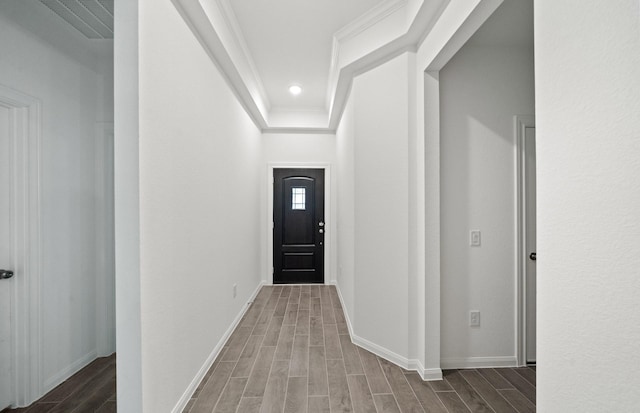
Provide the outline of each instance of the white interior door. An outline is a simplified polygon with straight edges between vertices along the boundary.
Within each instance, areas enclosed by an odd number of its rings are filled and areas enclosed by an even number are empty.
[[[12,237],[10,221],[11,212],[10,185],[11,159],[9,127],[10,110],[0,105],[0,269],[7,270],[12,270],[13,266],[11,250],[11,241]],[[0,279],[0,410],[8,406],[13,402],[12,398],[13,388],[11,378],[12,374],[11,351],[11,305],[13,278]]]
[[[526,271],[526,359],[527,363],[535,363],[536,359],[536,262],[535,258],[536,248],[536,159],[535,128],[528,126],[525,130],[525,179],[526,203],[525,207],[526,221],[526,245],[525,249]]]

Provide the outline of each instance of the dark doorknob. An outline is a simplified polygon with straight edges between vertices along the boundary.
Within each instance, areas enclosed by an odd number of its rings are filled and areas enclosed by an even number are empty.
[[[530,252],[529,258],[534,261],[536,261],[537,257],[536,256],[536,252],[532,252],[531,254]]]
[[[0,270],[0,279],[8,279],[13,277],[14,273],[13,271],[7,270]]]

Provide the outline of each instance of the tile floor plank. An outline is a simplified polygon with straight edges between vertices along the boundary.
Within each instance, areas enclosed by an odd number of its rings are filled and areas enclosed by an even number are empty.
[[[436,393],[439,398],[446,407],[449,413],[470,413],[471,411],[464,403],[455,391],[445,391],[441,392]]]
[[[322,312],[321,301],[319,297],[312,297],[310,300],[310,316],[313,317],[322,317]]]
[[[500,374],[506,379],[519,391],[530,401],[534,404],[536,403],[536,388],[532,385],[523,377],[514,370],[510,368],[501,368],[495,370]]]
[[[96,388],[100,388],[111,381],[111,377],[115,375],[115,363],[111,363],[103,372],[104,374],[97,375],[93,377],[88,381],[79,387],[67,398],[53,408],[48,412],[55,413],[68,413],[81,406],[96,390]],[[102,402],[106,401],[107,397]]]
[[[240,356],[232,374],[231,377],[249,377],[255,361],[260,349],[264,336],[259,336],[251,335],[248,340],[243,351]]]
[[[452,391],[453,389],[444,376],[445,372],[447,371],[443,371],[443,379],[441,380],[430,381],[428,382],[429,384],[435,392],[444,391]]]
[[[307,377],[289,377],[285,402],[284,413],[306,413],[308,405],[307,398]]]
[[[410,374],[406,374],[405,376],[426,413],[447,413],[447,410],[429,384],[423,380],[417,373],[412,373]]]
[[[284,317],[286,313],[288,302],[288,296],[286,297],[282,297],[280,298],[274,311],[274,316],[280,317]]]
[[[472,412],[485,413],[493,413],[493,411],[487,403],[479,394],[461,375],[459,371],[451,370],[444,373],[446,378],[449,383]]]
[[[310,292],[302,292],[300,298],[299,310],[310,310],[310,301],[311,297],[310,296]]]
[[[287,307],[287,311],[286,314],[284,318],[283,325],[295,325],[297,320],[298,310],[298,305],[296,304],[292,304],[291,301]]]
[[[92,413],[96,412],[99,408],[107,402],[109,398],[116,390],[116,382],[115,378],[108,380],[101,385],[98,389],[84,400],[77,408],[72,411],[75,413]]]
[[[296,328],[295,335],[310,335],[310,321],[309,310],[299,310],[297,315]]]
[[[504,389],[515,389],[513,385],[509,382],[493,368],[484,368],[482,369],[477,369],[478,373],[484,377],[493,387],[499,390]]]
[[[211,377],[203,388],[201,393],[194,404],[189,413],[211,413],[216,405],[221,394],[235,366],[235,362],[229,362],[221,361]]]
[[[339,359],[333,359],[331,360],[327,360],[327,365],[329,389],[330,405],[331,413],[345,413],[353,411],[352,404],[347,381],[346,373],[343,360]]]
[[[374,394],[384,394],[391,393],[391,390],[378,361],[377,356],[362,348],[358,348],[358,353],[359,353],[363,368],[372,392]]]
[[[263,396],[270,372],[276,349],[275,347],[262,347],[259,351],[257,359],[249,378],[243,397],[261,397]]]
[[[536,372],[533,370],[527,367],[523,367],[521,368],[514,368],[513,370],[515,371],[526,379],[531,385],[535,387],[536,385]]]
[[[399,367],[385,360],[379,360],[383,371],[395,396],[400,408],[403,413],[422,413],[424,410],[421,405],[402,371]]]
[[[237,361],[239,358],[243,350],[245,345],[249,338],[253,329],[252,327],[243,327],[241,326],[236,329],[232,335],[231,340],[229,344],[228,349],[221,361]]]
[[[44,403],[53,402],[60,402],[68,397],[81,385],[99,374],[111,364],[115,363],[115,357],[106,357],[104,358],[97,359],[83,368],[73,376],[59,385],[38,401]]]
[[[365,375],[348,375],[347,378],[350,393],[355,413],[376,413],[376,409]]]
[[[117,411],[117,403],[114,401],[107,401],[95,412],[98,413],[116,413]]]
[[[309,348],[308,344],[309,340],[309,335],[295,335],[291,358],[291,365],[289,375],[291,377],[298,377],[302,376],[306,377],[308,374],[309,352]]]
[[[322,321],[321,317],[310,317],[310,346],[324,346],[324,333]]]
[[[480,395],[496,413],[518,413],[509,402],[500,395],[497,390],[476,371],[472,370],[465,371],[461,369],[460,374]]]
[[[498,390],[501,395],[520,413],[535,413],[536,407],[521,393],[517,390],[513,389],[510,390],[509,389],[505,390]]]
[[[294,336],[295,330],[295,325],[283,325],[281,329],[280,335],[277,346],[275,356],[275,360],[289,360],[291,357],[291,353],[293,345]]]
[[[341,346],[345,364],[347,374],[365,374],[360,359],[357,348],[351,341],[351,337],[344,335],[340,335],[339,338]]]
[[[237,412],[248,413],[259,413],[262,402],[262,397],[242,397],[238,406]]]
[[[275,346],[277,345],[284,317],[273,316],[269,325],[266,332],[265,337],[262,344],[264,346]]]
[[[309,363],[308,386],[308,394],[311,396],[328,395],[327,369],[326,368],[325,350],[323,346],[309,346]]]
[[[335,324],[328,325],[324,325],[325,353],[326,359],[342,359],[343,357],[341,346],[338,333],[337,328]]]
[[[214,413],[235,413],[239,404],[247,382],[247,378],[241,377],[232,377],[223,391],[215,408]]]
[[[378,413],[401,413],[398,405],[393,394],[374,394],[373,396]]]
[[[257,323],[252,331],[252,335],[265,335],[267,331],[271,321],[273,314],[273,312],[265,309],[262,313]]]
[[[308,396],[308,413],[330,413],[330,404],[328,396]]]
[[[263,400],[260,409],[260,413],[283,413],[286,390],[288,382],[289,360],[277,360],[279,361],[274,361],[264,394]]]

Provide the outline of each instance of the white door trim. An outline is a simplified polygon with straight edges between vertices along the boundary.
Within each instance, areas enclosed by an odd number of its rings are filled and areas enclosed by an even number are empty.
[[[325,172],[325,196],[324,200],[325,210],[325,230],[329,233],[325,238],[324,263],[324,281],[326,285],[335,282],[335,278],[331,267],[333,242],[335,231],[331,215],[331,208],[332,204],[331,195],[331,163],[268,163],[267,172],[267,203],[266,226],[266,262],[265,266],[266,274],[264,278],[268,285],[273,285],[273,197],[274,169],[287,168],[312,169],[323,169]]]
[[[12,171],[11,184],[13,238],[12,251],[15,275],[12,308],[12,353],[14,380],[14,405],[19,406],[28,405],[42,395],[41,282],[41,237],[40,214],[40,151],[41,129],[41,105],[39,100],[0,84],[0,104],[10,110],[11,146]]]
[[[526,260],[525,256],[526,240],[526,215],[525,213],[526,201],[525,181],[526,177],[525,170],[526,166],[525,155],[525,128],[530,127],[535,127],[535,117],[531,115],[518,115],[514,117],[514,133],[516,141],[515,153],[516,161],[516,180],[515,184],[516,188],[516,228],[517,232],[516,237],[517,242],[516,255],[516,321],[516,353],[518,366],[526,366],[526,345],[527,341],[526,332],[526,308],[527,304],[526,287]]]
[[[114,122],[97,122],[94,158],[95,171],[96,215],[95,223],[96,228],[96,345],[98,357],[108,356],[115,351],[115,281],[114,200]]]

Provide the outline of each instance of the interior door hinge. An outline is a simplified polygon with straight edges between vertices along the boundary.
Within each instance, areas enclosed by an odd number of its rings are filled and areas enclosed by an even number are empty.
[[[272,231],[275,227],[275,225],[273,221],[272,222]]]
[[[272,267],[272,276],[274,273],[274,267]]]

